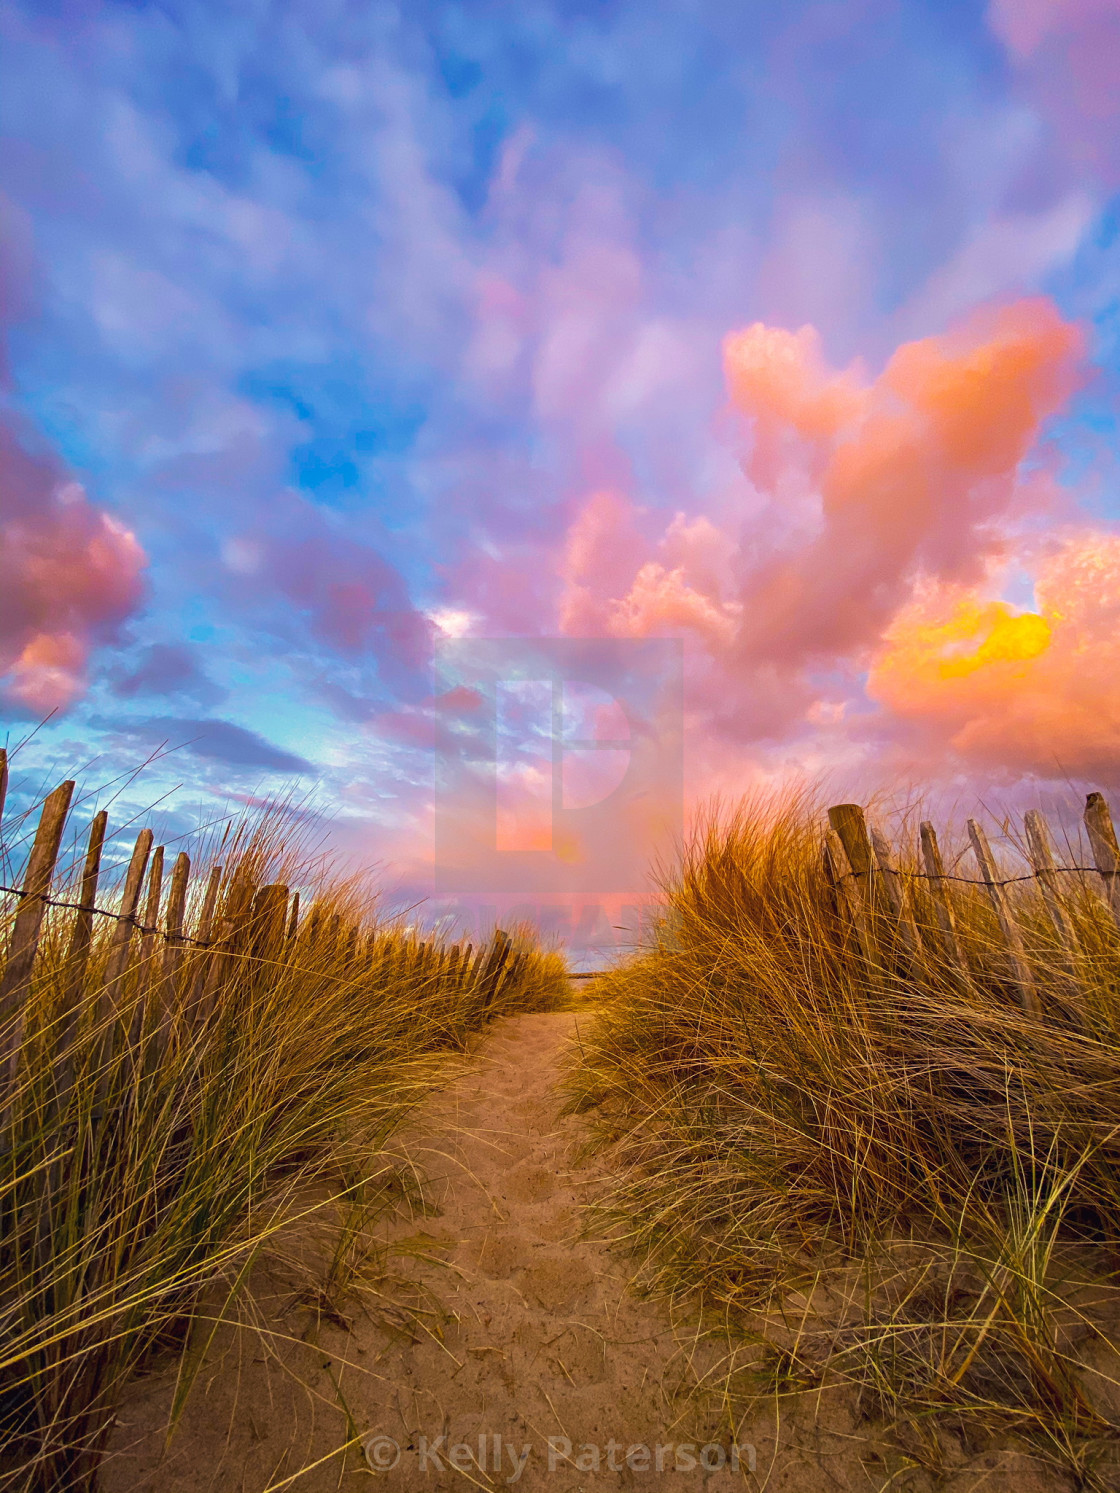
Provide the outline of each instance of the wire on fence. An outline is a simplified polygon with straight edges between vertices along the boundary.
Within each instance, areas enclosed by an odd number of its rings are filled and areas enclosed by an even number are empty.
[[[197,939],[185,934],[168,935],[160,928],[150,926],[134,915],[127,915],[85,904],[70,902],[39,895],[22,889],[0,884],[0,894],[6,894],[21,898],[30,896],[38,898],[47,906],[67,910],[84,911],[119,922],[126,922],[141,933],[174,937],[176,942],[204,950],[220,947],[220,941]],[[233,956],[245,959],[251,958],[258,964],[281,964],[278,960],[264,958],[259,955],[237,954]],[[289,966],[298,971],[302,966]],[[337,983],[343,978],[335,976]],[[323,971],[315,971],[322,977]]]
[[[142,933],[157,935],[163,932],[160,928],[149,926],[134,915],[121,914],[110,910],[84,904],[60,900],[22,889],[0,884],[0,894],[6,894],[18,897],[34,897],[46,906],[67,910],[83,911],[119,922],[128,923]],[[199,940],[184,934],[172,935],[180,942],[200,948],[210,948],[216,946],[212,940]]]
[[[991,882],[978,878],[971,878],[948,874],[936,875],[929,873],[896,868],[890,873],[917,879],[954,882],[985,887],[990,885],[1003,886],[1038,879],[1035,872]],[[1051,869],[1056,872],[1102,874],[1096,866],[1055,866]],[[869,873],[849,870],[841,873],[839,879],[852,878],[869,874],[882,875],[882,871],[875,868]]]

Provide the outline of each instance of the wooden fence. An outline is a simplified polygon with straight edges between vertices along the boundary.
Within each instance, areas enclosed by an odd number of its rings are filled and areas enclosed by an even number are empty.
[[[190,856],[180,851],[167,877],[164,846],[155,846],[150,828],[138,833],[120,889],[107,902],[98,895],[109,818],[104,810],[95,815],[89,829],[80,881],[70,898],[56,896],[57,865],[75,785],[68,780],[45,798],[19,886],[0,885],[0,897],[17,902],[6,953],[0,953],[0,1094],[10,1089],[17,1075],[32,987],[48,927],[64,947],[61,1008],[51,1015],[53,1059],[64,1072],[81,1021],[104,1031],[109,1048],[131,1045],[142,1034],[156,1055],[187,1028],[203,1022],[220,1003],[222,986],[234,975],[290,963],[311,952],[320,977],[377,985],[400,974],[466,999],[473,1025],[483,1024],[502,996],[521,979],[527,958],[500,928],[479,948],[409,938],[382,928],[369,931],[315,905],[301,922],[300,893],[280,884],[256,885],[235,866],[226,877],[220,864],[210,868],[203,884],[193,884]],[[111,925],[102,959],[92,966],[98,919]],[[0,830],[8,785],[7,753],[0,748]],[[324,955],[333,955],[334,969],[324,969]]]
[[[886,837],[873,825],[869,826],[862,806],[842,803],[829,808],[824,848],[825,871],[859,950],[874,964],[899,966],[928,953],[935,957],[962,991],[971,988],[974,974],[964,951],[953,894],[955,884],[983,888],[998,925],[1002,963],[1022,1009],[1030,1015],[1040,1014],[1042,991],[1026,946],[1021,914],[1007,888],[1032,882],[1039,891],[1057,953],[1055,974],[1075,983],[1082,953],[1069,905],[1069,878],[1096,890],[1111,919],[1120,926],[1120,850],[1108,805],[1101,793],[1088,794],[1083,817],[1094,865],[1060,865],[1055,859],[1050,829],[1042,812],[1030,809],[1024,816],[1025,855],[1032,869],[1022,876],[1002,876],[985,831],[976,820],[968,819],[967,831],[978,878],[947,874],[934,825],[922,820],[919,831],[921,870],[902,870]],[[933,918],[915,916],[914,881],[925,883]]]

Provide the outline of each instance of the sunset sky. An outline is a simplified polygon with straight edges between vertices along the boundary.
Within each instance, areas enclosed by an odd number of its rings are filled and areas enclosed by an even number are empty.
[[[0,2],[0,331],[0,738],[16,744],[55,711],[13,763],[17,803],[76,768],[104,785],[164,744],[175,749],[124,791],[130,811],[160,799],[164,835],[292,785],[341,850],[419,895],[431,881],[434,752],[441,731],[431,655],[445,638],[683,639],[685,801],[826,774],[839,794],[922,783],[969,794],[1046,792],[1067,780],[1120,791],[1120,0],[856,0],[391,2]]]

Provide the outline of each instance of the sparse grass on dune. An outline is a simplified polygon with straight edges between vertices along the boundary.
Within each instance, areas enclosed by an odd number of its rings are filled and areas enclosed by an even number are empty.
[[[1120,1225],[1120,937],[1090,878],[1064,876],[1062,898],[1078,942],[1076,969],[1069,970],[1034,881],[1011,888],[1042,1001],[1041,1015],[1025,1015],[1018,1002],[995,918],[982,887],[953,883],[952,900],[971,979],[961,982],[943,953],[927,882],[907,876],[921,941],[916,957],[884,915],[866,952],[822,862],[823,810],[807,802],[748,804],[703,826],[665,886],[667,915],[646,949],[596,984],[602,1006],[568,1078],[571,1107],[583,1111],[616,1167],[609,1208],[619,1234],[639,1253],[650,1290],[699,1292],[730,1321],[766,1339],[751,1382],[791,1390],[839,1384],[857,1390],[862,1413],[904,1427],[911,1456],[936,1468],[946,1424],[1029,1432],[1079,1477],[1092,1481],[1092,1460],[1113,1436],[1117,1369],[1102,1366],[1117,1306],[1111,1290]],[[903,850],[902,870],[918,869]]]
[[[494,1017],[563,999],[563,962],[517,935],[501,979],[488,979],[483,964],[468,972],[464,951],[439,947],[407,931],[372,921],[356,886],[319,884],[294,937],[252,921],[253,897],[268,882],[302,882],[298,848],[285,843],[283,816],[264,814],[214,848],[222,864],[213,949],[187,947],[172,985],[151,941],[112,990],[104,986],[113,923],[98,918],[89,973],[73,1026],[63,1013],[73,912],[50,912],[26,1014],[16,1082],[0,1121],[0,1487],[34,1490],[91,1490],[122,1391],[153,1352],[192,1341],[192,1312],[200,1299],[236,1293],[265,1242],[308,1210],[344,1217],[346,1199],[376,1198],[379,1154],[394,1127],[440,1077],[439,1055],[462,1048]],[[196,864],[187,927],[195,927],[208,868]],[[182,1359],[179,1402],[189,1389],[197,1353]]]

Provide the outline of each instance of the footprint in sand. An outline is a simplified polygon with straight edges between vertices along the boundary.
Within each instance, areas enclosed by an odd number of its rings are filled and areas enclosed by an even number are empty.
[[[555,1084],[563,1051],[582,1017],[560,1013],[521,1016],[501,1023],[472,1063],[427,1103],[402,1139],[425,1183],[426,1208],[391,1221],[387,1242],[411,1250],[398,1272],[411,1277],[420,1311],[358,1315],[350,1329],[320,1321],[314,1340],[263,1353],[251,1335],[238,1334],[196,1389],[179,1432],[165,1450],[162,1439],[171,1388],[164,1382],[140,1389],[122,1413],[105,1479],[106,1493],[151,1489],[155,1493],[256,1493],[290,1487],[304,1493],[376,1486],[402,1493],[517,1487],[523,1493],[672,1486],[683,1493],[758,1486],[752,1479],[700,1466],[674,1473],[677,1445],[731,1444],[725,1425],[693,1404],[683,1415],[673,1390],[686,1375],[686,1357],[662,1306],[632,1296],[626,1259],[578,1232],[594,1179],[571,1165],[580,1122],[560,1116]],[[358,1446],[340,1457],[338,1447],[355,1434],[365,1439],[375,1482]],[[417,1234],[429,1242],[417,1253]]]

